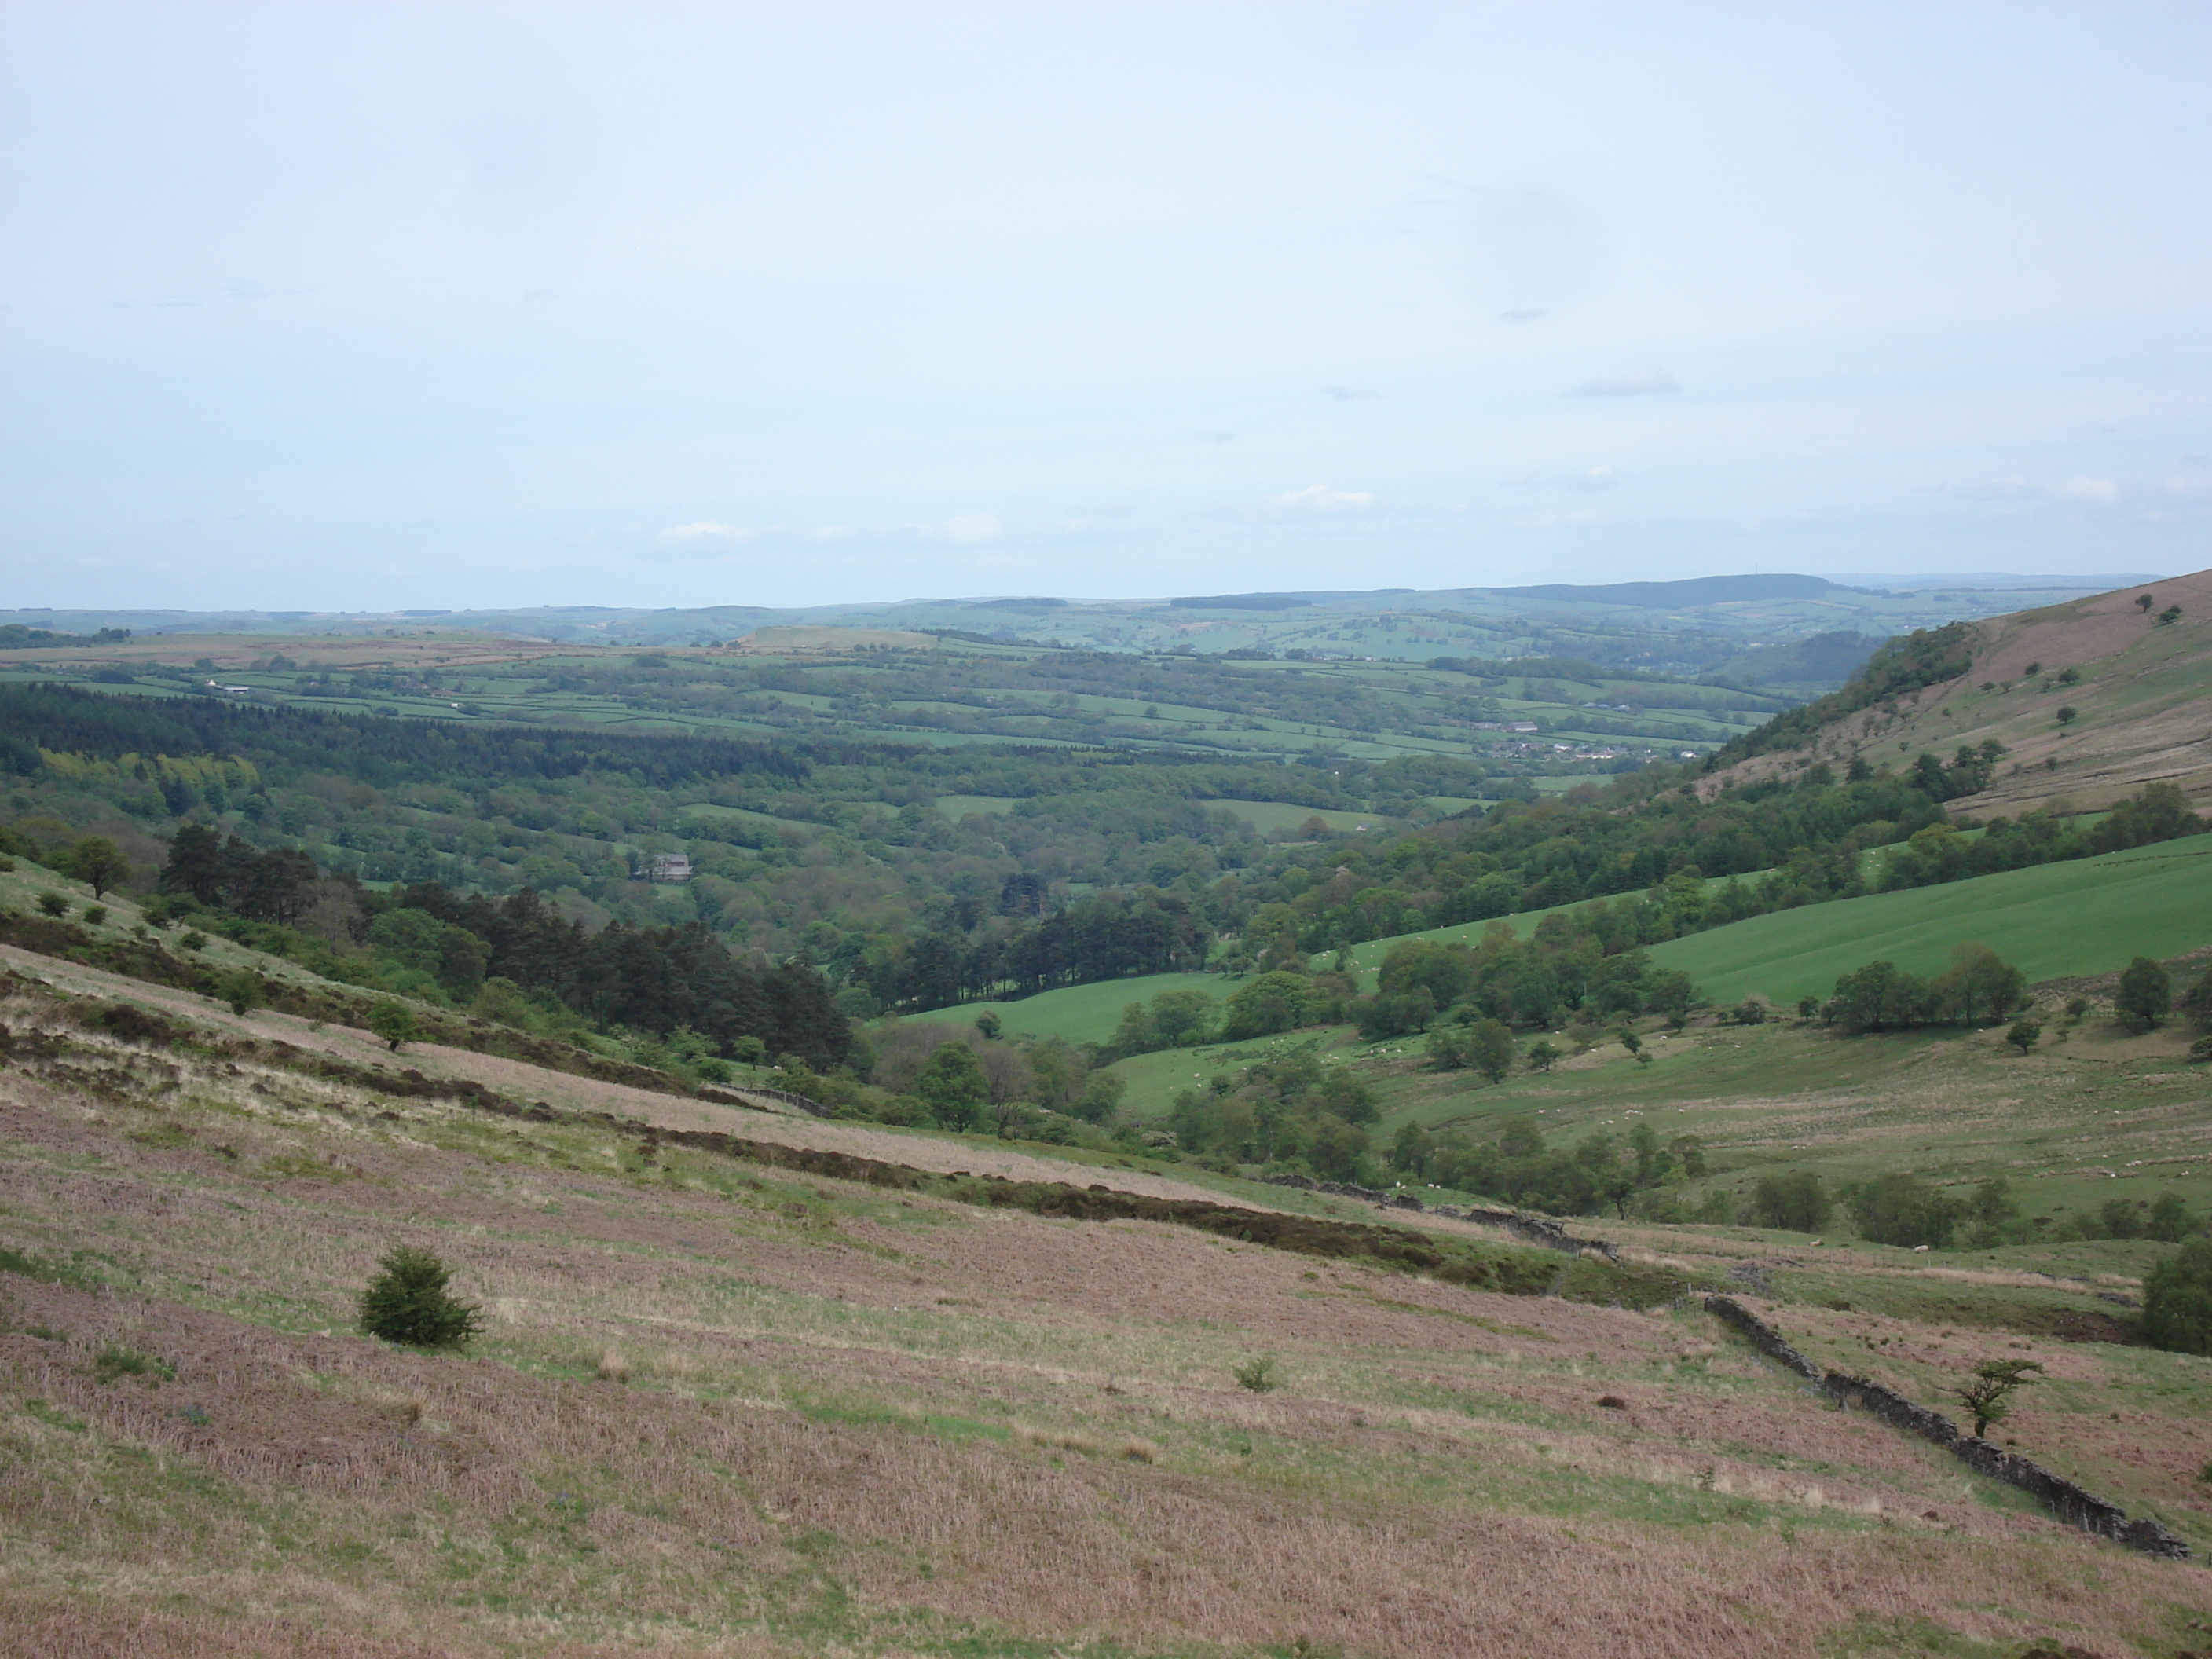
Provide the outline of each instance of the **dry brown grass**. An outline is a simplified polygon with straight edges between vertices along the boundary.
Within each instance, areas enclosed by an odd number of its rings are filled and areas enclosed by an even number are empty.
[[[1070,1652],[1109,1638],[1125,1651],[1253,1653],[1298,1642],[1358,1655],[1805,1656],[1859,1621],[2012,1644],[2050,1633],[2112,1654],[2154,1637],[2175,1606],[2212,1619],[2201,1572],[2133,1558],[2057,1528],[1867,1418],[1822,1410],[1695,1313],[1654,1315],[1484,1294],[1145,1224],[1050,1221],[664,1152],[665,1170],[626,1175],[590,1129],[483,1120],[235,1066],[176,1058],[166,1105],[89,1095],[19,1068],[0,1079],[0,1243],[41,1253],[108,1289],[0,1277],[0,1650],[88,1654],[922,1653],[993,1633]],[[471,1358],[398,1352],[349,1331],[350,1302],[379,1251],[403,1239],[439,1249],[492,1318]],[[88,1358],[110,1340],[162,1357],[177,1379],[94,1382]],[[345,1164],[350,1179],[252,1178],[279,1151]],[[1263,1396],[1238,1389],[1231,1368],[1261,1351],[1282,1356],[1285,1386]]]

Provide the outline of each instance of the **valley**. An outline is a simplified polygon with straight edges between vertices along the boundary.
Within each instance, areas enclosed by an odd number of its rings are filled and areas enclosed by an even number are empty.
[[[1443,623],[1372,611],[1437,659],[1142,653],[929,632],[936,614],[762,620],[734,647],[427,631],[162,635],[9,651],[0,682],[0,1647],[55,1653],[1133,1655],[2195,1655],[2212,1626],[2212,1365],[2186,1274],[2212,1246],[2212,834],[2203,819],[2203,578],[2177,579],[2170,620],[2125,592],[2007,615],[1944,616],[1816,681],[1707,674],[1646,615],[1571,617],[1597,658],[1462,657]],[[1990,1365],[2027,1368],[1988,1436],[2171,1541],[2164,1557],[2083,1533],[2031,1496],[1778,1366],[1713,1300],[1747,1310],[1812,1363],[1966,1421],[1958,1390]],[[482,1325],[454,1349],[382,1341],[358,1328],[362,1289],[396,1244],[434,1251]],[[1705,606],[1684,634],[1814,623],[1786,594]],[[1367,598],[1249,613],[1342,635]],[[1483,599],[1495,629],[1559,600]]]

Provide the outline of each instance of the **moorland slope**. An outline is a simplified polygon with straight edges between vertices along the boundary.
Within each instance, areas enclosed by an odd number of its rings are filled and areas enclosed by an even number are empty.
[[[1679,1291],[1733,1282],[1809,1352],[1923,1390],[1992,1353],[2036,1358],[2049,1378],[2017,1432],[2047,1461],[2203,1540],[2212,1522],[2190,1474],[2209,1455],[2202,1361],[1934,1322],[1891,1286],[1944,1289],[1952,1306],[2006,1293],[1881,1250],[1821,1262],[1823,1302],[1790,1288],[1805,1246],[1645,1228],[1621,1283],[1648,1282],[1647,1311],[1574,1299],[1578,1265],[1555,1255],[1561,1295],[1505,1295],[1140,1220],[1053,1220],[951,1183],[895,1186],[792,1170],[625,1126],[633,1097],[512,1115],[360,1071],[334,1078],[274,1046],[324,1036],[369,1055],[366,1036],[160,1006],[161,1038],[125,1036],[133,986],[75,970],[7,981],[10,1063],[0,1078],[0,1441],[18,1478],[0,1485],[0,1645],[40,1653],[410,1655],[690,1653],[1018,1656],[1567,1655],[1626,1659],[1852,1653],[2180,1652],[2212,1609],[2201,1571],[2096,1542],[1869,1415],[1826,1409]],[[380,1253],[404,1242],[442,1253],[487,1322],[467,1356],[393,1348],[352,1330],[354,1299]],[[585,1086],[561,1074],[511,1073],[515,1099]],[[459,1057],[401,1055],[418,1073]]]
[[[1925,685],[1838,713],[1817,729],[1707,775],[1700,787],[1708,795],[1827,763],[1840,771],[1855,761],[1890,766],[1924,750],[1943,757],[1994,741],[2007,751],[1984,789],[1952,803],[1954,811],[2014,816],[2066,801],[2079,810],[2101,807],[2154,781],[2176,784],[2200,807],[2212,801],[2212,569],[2014,614],[1954,624],[1964,642],[1954,672]]]

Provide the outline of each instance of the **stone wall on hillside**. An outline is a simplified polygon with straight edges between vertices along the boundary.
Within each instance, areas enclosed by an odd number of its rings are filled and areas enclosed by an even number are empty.
[[[1530,1243],[1576,1255],[1591,1250],[1610,1260],[1618,1259],[1614,1247],[1604,1240],[1577,1237],[1553,1218],[1490,1207],[1425,1205],[1419,1198],[1402,1189],[1377,1189],[1353,1184],[1316,1180],[1294,1173],[1260,1176],[1267,1183],[1358,1199],[1385,1207],[1410,1210],[1498,1227]]]
[[[2149,1555],[2185,1560],[2191,1555],[2188,1543],[2155,1521],[2130,1518],[2124,1511],[2031,1461],[1961,1431],[1950,1419],[1870,1380],[1835,1370],[1821,1371],[1745,1306],[1725,1296],[1708,1296],[1705,1309],[1740,1334],[1753,1348],[1787,1368],[1841,1407],[1856,1407],[1942,1447],[1978,1472],[2029,1493],[2066,1523]]]

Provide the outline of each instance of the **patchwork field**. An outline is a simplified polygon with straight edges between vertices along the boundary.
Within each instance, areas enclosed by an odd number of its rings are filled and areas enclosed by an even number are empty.
[[[6,988],[10,1061],[0,1087],[0,1648],[38,1653],[1164,1655],[2018,1655],[2033,1643],[2107,1655],[2191,1651],[2212,1606],[2203,1571],[2093,1541],[1869,1417],[1825,1409],[1688,1302],[1638,1312],[1548,1297],[1502,1296],[1145,1221],[1066,1221],[715,1156],[558,1109],[517,1119],[309,1074],[264,1045],[276,1031],[374,1054],[364,1037],[200,1010],[194,1040],[143,1048],[95,1029],[102,985],[78,972],[74,999],[21,976]],[[2206,1362],[2035,1340],[2057,1379],[2018,1425],[2025,1444],[2205,1540]],[[488,1322],[467,1358],[400,1351],[352,1332],[353,1300],[379,1254],[403,1242],[439,1251]],[[1825,1313],[1786,1294],[1761,1305],[1807,1344],[1866,1348],[1922,1387],[1990,1341],[1881,1313]],[[1648,1271],[1697,1278],[1792,1271],[1803,1249],[1680,1233],[1638,1235]],[[726,1112],[737,1125],[917,1148],[921,1138]],[[503,1075],[517,1099],[604,1087],[523,1068]],[[1872,1284],[1912,1272],[1872,1257],[1849,1270]],[[432,1073],[447,1054],[385,1058]]]

